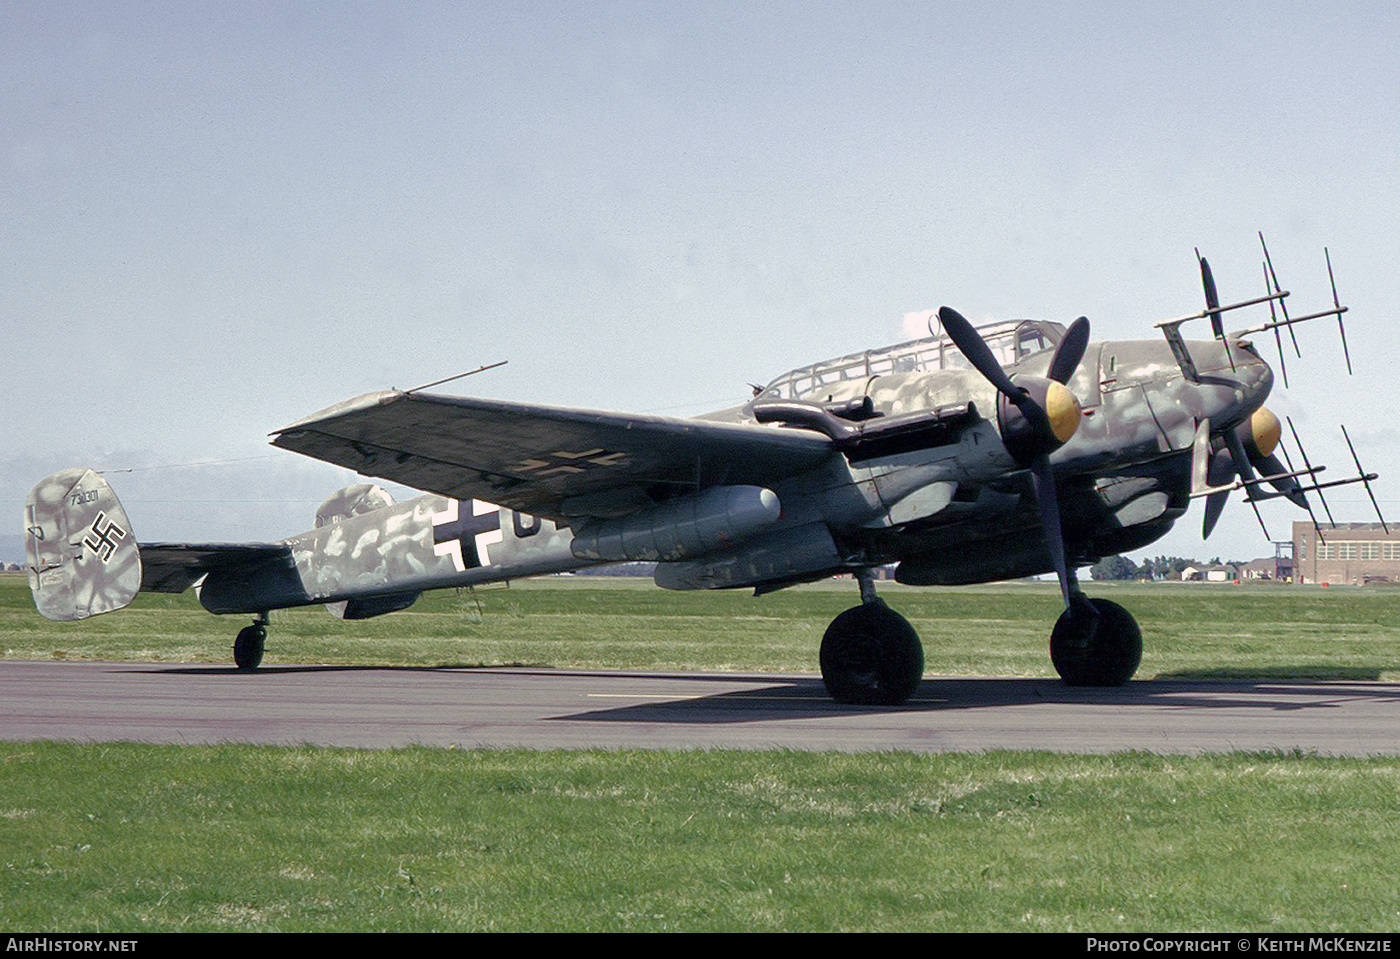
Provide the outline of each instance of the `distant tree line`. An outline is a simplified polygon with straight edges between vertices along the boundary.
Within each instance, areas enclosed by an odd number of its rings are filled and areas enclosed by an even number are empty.
[[[1138,580],[1155,581],[1180,578],[1183,570],[1189,567],[1216,566],[1223,563],[1218,556],[1206,563],[1193,558],[1160,556],[1143,560],[1141,564],[1121,555],[1111,555],[1090,567],[1091,578],[1095,580]],[[1230,565],[1243,566],[1246,561],[1230,561]]]

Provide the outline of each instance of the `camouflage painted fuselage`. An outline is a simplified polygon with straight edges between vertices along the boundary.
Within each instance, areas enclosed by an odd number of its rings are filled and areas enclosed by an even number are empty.
[[[900,580],[913,583],[969,583],[1049,572],[1053,567],[1037,518],[1027,472],[1006,451],[999,431],[996,392],[980,375],[965,368],[849,375],[790,398],[835,409],[869,397],[872,425],[943,408],[969,408],[931,445],[864,458],[833,451],[818,467],[763,487],[724,487],[677,498],[619,519],[533,517],[475,500],[459,501],[434,494],[376,508],[372,497],[361,512],[333,507],[321,527],[287,540],[291,559],[254,576],[208,576],[200,600],[214,612],[248,612],[313,603],[344,604],[338,612],[353,618],[405,607],[422,591],[543,574],[624,559],[656,561],[656,583],[674,589],[753,587],[764,590],[857,568],[898,562]],[[1084,411],[1076,434],[1052,455],[1067,550],[1075,564],[1145,545],[1164,534],[1189,503],[1191,448],[1198,424],[1208,419],[1214,432],[1242,422],[1263,404],[1272,384],[1272,372],[1247,343],[1211,340],[1188,343],[1199,377],[1189,381],[1165,341],[1120,341],[1091,346],[1068,384]],[[1045,376],[1051,353],[1047,348],[1006,366],[1009,374]],[[701,420],[753,425],[754,403],[702,416]]]
[[[332,611],[347,618],[359,618],[406,607],[423,591],[559,572],[585,565],[568,549],[573,533],[549,521],[478,501],[461,502],[432,494],[340,518],[285,541],[291,551],[286,560],[258,571],[256,575],[210,573],[200,589],[200,602],[213,613],[250,612],[320,603],[345,605]],[[354,492],[374,487],[350,487]]]

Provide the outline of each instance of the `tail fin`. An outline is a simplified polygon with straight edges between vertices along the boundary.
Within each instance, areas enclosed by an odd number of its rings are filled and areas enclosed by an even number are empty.
[[[37,609],[44,617],[55,620],[75,620],[123,608],[139,593],[143,570],[138,547],[127,515],[109,484],[91,469],[77,468],[54,473],[35,486],[28,497],[25,516],[28,578]]]

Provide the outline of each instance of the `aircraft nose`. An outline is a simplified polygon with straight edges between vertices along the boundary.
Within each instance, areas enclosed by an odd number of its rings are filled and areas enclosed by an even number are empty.
[[[1247,450],[1260,457],[1269,457],[1277,447],[1281,436],[1281,424],[1277,416],[1266,407],[1261,407],[1248,418],[1241,431],[1241,437],[1244,441]]]
[[[1076,396],[1068,387],[1054,380],[1050,380],[1046,389],[1045,408],[1053,434],[1060,444],[1067,442],[1077,432],[1082,416],[1082,408]]]
[[[1003,397],[998,402],[998,420],[1003,442],[1014,458],[1026,464],[1038,456],[1046,455],[1063,445],[1076,433],[1082,418],[1082,409],[1076,396],[1067,386],[1055,380],[1035,376],[1017,375],[1015,385],[1029,401],[1026,406],[1030,413]]]

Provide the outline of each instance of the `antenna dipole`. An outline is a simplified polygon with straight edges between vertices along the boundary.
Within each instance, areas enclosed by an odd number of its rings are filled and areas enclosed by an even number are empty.
[[[503,360],[498,362],[482,366],[475,369],[460,373],[414,387],[402,392],[409,394],[439,385],[505,365],[509,360]]]

